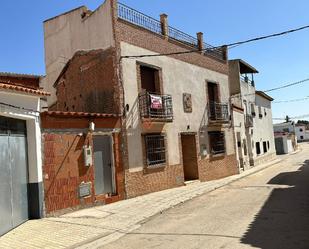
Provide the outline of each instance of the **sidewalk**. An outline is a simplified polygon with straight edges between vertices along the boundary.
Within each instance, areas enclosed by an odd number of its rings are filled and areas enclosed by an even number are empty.
[[[197,182],[190,185],[149,194],[131,199],[118,202],[112,204],[85,209],[68,214],[53,218],[46,218],[39,220],[31,220],[27,222],[10,232],[0,238],[0,248],[25,248],[29,249],[40,248],[95,248],[102,246],[118,239],[127,233],[133,231],[149,218],[174,206],[211,191],[224,186],[237,180],[262,170],[281,161],[281,159],[275,159],[275,160],[248,170],[238,175],[231,176],[223,179],[207,182]]]

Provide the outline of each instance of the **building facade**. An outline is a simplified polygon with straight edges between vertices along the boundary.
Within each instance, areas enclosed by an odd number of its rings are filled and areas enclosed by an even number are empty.
[[[41,146],[40,112],[41,110],[41,98],[45,98],[49,95],[38,87],[41,76],[8,73],[0,73],[0,97],[1,101],[0,106],[0,168],[1,172],[0,177],[0,208],[1,212],[0,217],[0,236],[15,227],[27,220],[33,218],[41,218],[44,212],[42,167]]]
[[[229,60],[229,72],[232,110],[233,118],[233,123],[235,134],[235,143],[238,161],[238,163],[240,170],[245,170],[251,167],[272,159],[276,156],[272,123],[271,101],[273,100],[271,97],[260,91],[256,91],[254,79],[254,74],[259,73],[256,69],[241,59]]]
[[[203,42],[203,34],[199,32],[195,38],[169,26],[166,15],[161,15],[158,21],[113,0],[107,0],[96,11],[90,11],[84,6],[48,20],[44,22],[45,42],[46,79],[44,87],[53,93],[48,101],[51,111],[106,113],[121,115],[122,161],[124,173],[126,198],[183,185],[185,181],[196,180],[206,181],[232,175],[238,173],[229,101],[230,93],[229,88],[227,51],[223,48],[214,48]],[[195,49],[197,52],[185,54],[169,54]]]

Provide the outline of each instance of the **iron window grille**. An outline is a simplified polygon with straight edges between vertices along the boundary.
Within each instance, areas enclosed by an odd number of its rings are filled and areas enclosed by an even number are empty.
[[[161,119],[167,121],[172,121],[173,119],[173,111],[172,96],[167,94],[163,95],[159,94],[152,94],[148,92],[143,92],[139,94],[139,102],[140,114],[142,118],[146,118]],[[152,98],[156,98],[160,101],[156,103],[153,102]]]
[[[160,134],[152,134],[150,135],[146,135],[144,136],[145,144],[146,158],[146,162],[148,167],[153,167],[157,165],[161,165],[166,163],[166,154],[165,139],[164,135]]]
[[[209,105],[209,116],[210,120],[215,121],[228,121],[229,119],[229,117],[228,104],[226,103],[210,102]]]
[[[210,150],[211,154],[215,155],[220,154],[226,153],[225,152],[225,141],[224,132],[217,131],[213,131],[208,133],[210,146]]]

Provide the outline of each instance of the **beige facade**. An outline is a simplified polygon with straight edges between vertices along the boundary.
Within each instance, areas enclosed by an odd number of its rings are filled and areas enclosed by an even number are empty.
[[[228,76],[169,57],[165,56],[156,57],[142,58],[137,60],[133,59],[122,59],[123,80],[125,96],[125,103],[130,106],[130,110],[127,119],[129,166],[130,171],[140,171],[144,169],[143,159],[141,134],[154,130],[150,129],[146,125],[142,123],[137,106],[138,100],[138,87],[136,65],[140,62],[162,69],[162,77],[163,93],[172,95],[173,102],[173,107],[174,119],[172,123],[165,124],[163,130],[167,134],[168,156],[168,165],[175,165],[181,164],[181,150],[179,142],[179,134],[185,132],[197,133],[199,136],[199,144],[208,146],[208,138],[207,133],[201,131],[206,128],[208,131],[207,96],[207,82],[212,82],[219,83],[220,89],[220,102],[229,103],[229,95]],[[153,52],[122,42],[121,45],[121,55],[153,54]],[[232,127],[224,126],[226,145],[226,154],[229,155],[235,154],[233,139],[233,132]],[[183,102],[183,93],[188,93],[192,95],[192,113],[184,113]],[[209,150],[206,155],[209,156]]]

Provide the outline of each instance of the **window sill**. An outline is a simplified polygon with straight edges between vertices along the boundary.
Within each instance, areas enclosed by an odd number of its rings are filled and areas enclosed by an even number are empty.
[[[164,171],[165,167],[166,167],[166,163],[162,163],[164,164],[159,164],[150,166],[146,165],[148,166],[145,166],[144,171],[143,169],[144,174],[156,173],[157,172]]]
[[[223,159],[226,155],[225,153],[221,153],[217,154],[210,154],[210,155],[209,159],[213,161],[214,160],[219,160]]]

